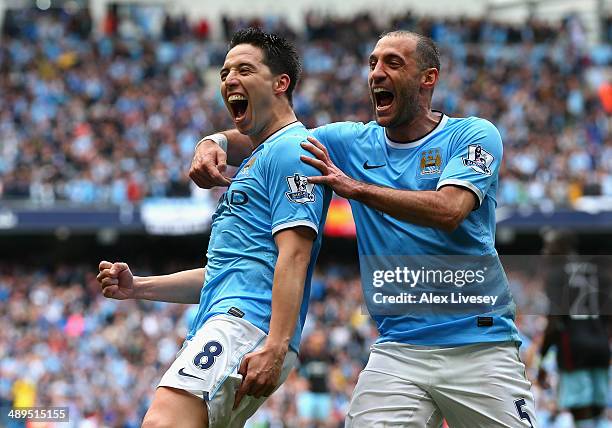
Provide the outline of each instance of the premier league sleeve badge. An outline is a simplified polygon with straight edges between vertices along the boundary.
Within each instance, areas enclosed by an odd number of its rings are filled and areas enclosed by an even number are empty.
[[[294,173],[293,175],[286,178],[290,191],[285,193],[286,197],[292,202],[302,204],[307,203],[311,203],[315,201],[314,184],[308,182],[307,177],[299,174],[300,173]]]

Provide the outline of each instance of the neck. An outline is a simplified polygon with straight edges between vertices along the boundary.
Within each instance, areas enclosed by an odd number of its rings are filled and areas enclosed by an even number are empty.
[[[273,112],[270,119],[262,129],[250,136],[253,148],[257,147],[278,130],[292,123],[297,121],[295,114],[291,107],[288,105],[280,110]]]
[[[386,133],[389,139],[398,142],[407,142],[416,140],[424,136],[433,130],[438,124],[442,115],[441,113],[432,111],[429,105],[426,107],[422,107],[413,120],[391,128],[386,128]]]

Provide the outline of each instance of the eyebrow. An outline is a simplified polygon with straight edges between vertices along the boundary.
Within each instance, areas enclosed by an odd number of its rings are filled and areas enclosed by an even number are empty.
[[[252,63],[248,62],[241,62],[234,67],[239,68],[245,66],[253,68],[256,68],[256,65]],[[220,74],[222,74],[226,71],[228,71],[230,70],[228,69],[232,67],[224,67],[220,70]]]
[[[391,60],[395,59],[399,60],[403,62],[406,62],[404,58],[401,55],[393,53],[387,53],[382,55],[382,59],[385,60]],[[370,62],[373,60],[378,60],[381,58],[373,54],[369,56],[368,62]]]
[[[389,53],[389,54],[384,55],[385,59],[391,59],[389,60],[395,59],[402,60],[400,61],[405,62],[404,58],[401,55],[393,53]]]

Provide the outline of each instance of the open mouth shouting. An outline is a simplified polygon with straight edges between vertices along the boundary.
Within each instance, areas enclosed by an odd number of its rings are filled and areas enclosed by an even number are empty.
[[[246,96],[239,94],[234,94],[229,96],[228,96],[227,100],[230,107],[233,118],[235,123],[241,122],[245,119],[247,111],[248,105],[248,100]]]
[[[374,87],[372,90],[376,108],[377,113],[382,113],[389,109],[392,105],[395,96],[393,92],[385,88],[379,87]]]

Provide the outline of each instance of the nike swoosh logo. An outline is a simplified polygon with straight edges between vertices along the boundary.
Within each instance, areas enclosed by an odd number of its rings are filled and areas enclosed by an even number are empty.
[[[186,373],[184,370],[184,368],[181,368],[178,372],[178,374],[183,376],[195,378],[200,380],[204,380],[205,379]]]
[[[372,169],[380,168],[386,166],[386,162],[385,164],[377,165],[368,165],[368,161],[366,160],[363,165],[363,168],[367,170]]]

